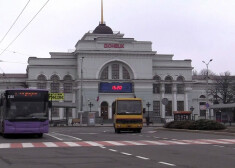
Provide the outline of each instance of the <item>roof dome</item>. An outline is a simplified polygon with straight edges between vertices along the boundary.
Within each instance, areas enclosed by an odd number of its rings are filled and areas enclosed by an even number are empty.
[[[93,32],[93,34],[113,34],[113,32],[111,28],[107,26],[105,25],[107,24],[102,23],[104,24],[99,24],[95,29]]]

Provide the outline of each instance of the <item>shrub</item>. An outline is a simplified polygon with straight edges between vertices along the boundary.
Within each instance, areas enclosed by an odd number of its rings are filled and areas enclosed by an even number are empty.
[[[224,125],[216,121],[211,120],[201,119],[202,120],[198,120],[193,123],[189,128],[189,129],[196,130],[221,130],[227,128]]]
[[[216,121],[210,120],[200,119],[202,120],[192,121],[191,120],[185,121],[173,121],[165,124],[164,127],[167,128],[185,129],[198,130],[219,130],[227,128],[222,124]]]
[[[192,125],[193,121],[189,120],[185,121],[173,121],[165,124],[164,126],[165,128],[169,128],[184,129],[190,129],[188,128]]]

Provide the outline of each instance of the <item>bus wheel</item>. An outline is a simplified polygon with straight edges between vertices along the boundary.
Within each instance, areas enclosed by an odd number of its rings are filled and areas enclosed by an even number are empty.
[[[141,133],[141,129],[137,129],[137,131],[136,129],[137,133]]]
[[[115,131],[115,133],[120,133],[120,129],[116,128]]]
[[[43,137],[43,133],[39,133],[38,135],[37,133],[38,138],[42,138]]]
[[[4,138],[8,138],[8,134],[2,133],[2,135]]]

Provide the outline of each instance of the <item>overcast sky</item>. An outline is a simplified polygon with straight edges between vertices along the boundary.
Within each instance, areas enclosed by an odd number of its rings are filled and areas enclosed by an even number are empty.
[[[173,60],[178,60],[191,59],[193,68],[198,71],[206,68],[206,66],[202,61],[208,62],[210,59],[214,59],[209,65],[209,69],[218,74],[229,70],[233,76],[235,73],[235,0],[104,0],[104,20],[108,26],[117,31],[124,33],[126,38],[134,38],[138,41],[151,41],[153,50],[160,54],[174,54]],[[22,14],[5,38],[0,44],[0,53],[8,47],[8,49],[0,55],[0,73],[26,73],[27,61],[28,57],[33,56],[44,58],[50,57],[49,52],[66,52],[70,49],[74,49],[76,42],[81,39],[84,34],[90,30],[94,30],[99,23],[100,19],[100,0],[50,0],[42,10],[21,34],[17,39],[18,35],[48,0],[31,0]],[[0,0],[0,42],[15,20],[29,0]],[[12,42],[16,37],[16,41]]]

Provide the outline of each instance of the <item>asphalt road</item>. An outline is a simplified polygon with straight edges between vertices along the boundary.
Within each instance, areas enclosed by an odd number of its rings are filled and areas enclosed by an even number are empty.
[[[133,168],[141,167],[148,168],[166,168],[170,167],[189,168],[235,168],[235,136],[206,134],[202,133],[180,132],[155,129],[157,127],[144,127],[141,133],[133,133],[127,132],[119,134],[115,134],[112,127],[51,127],[49,134],[45,134],[43,138],[39,138],[31,136],[18,136],[6,138],[0,137],[0,168],[7,168],[76,168]]]

